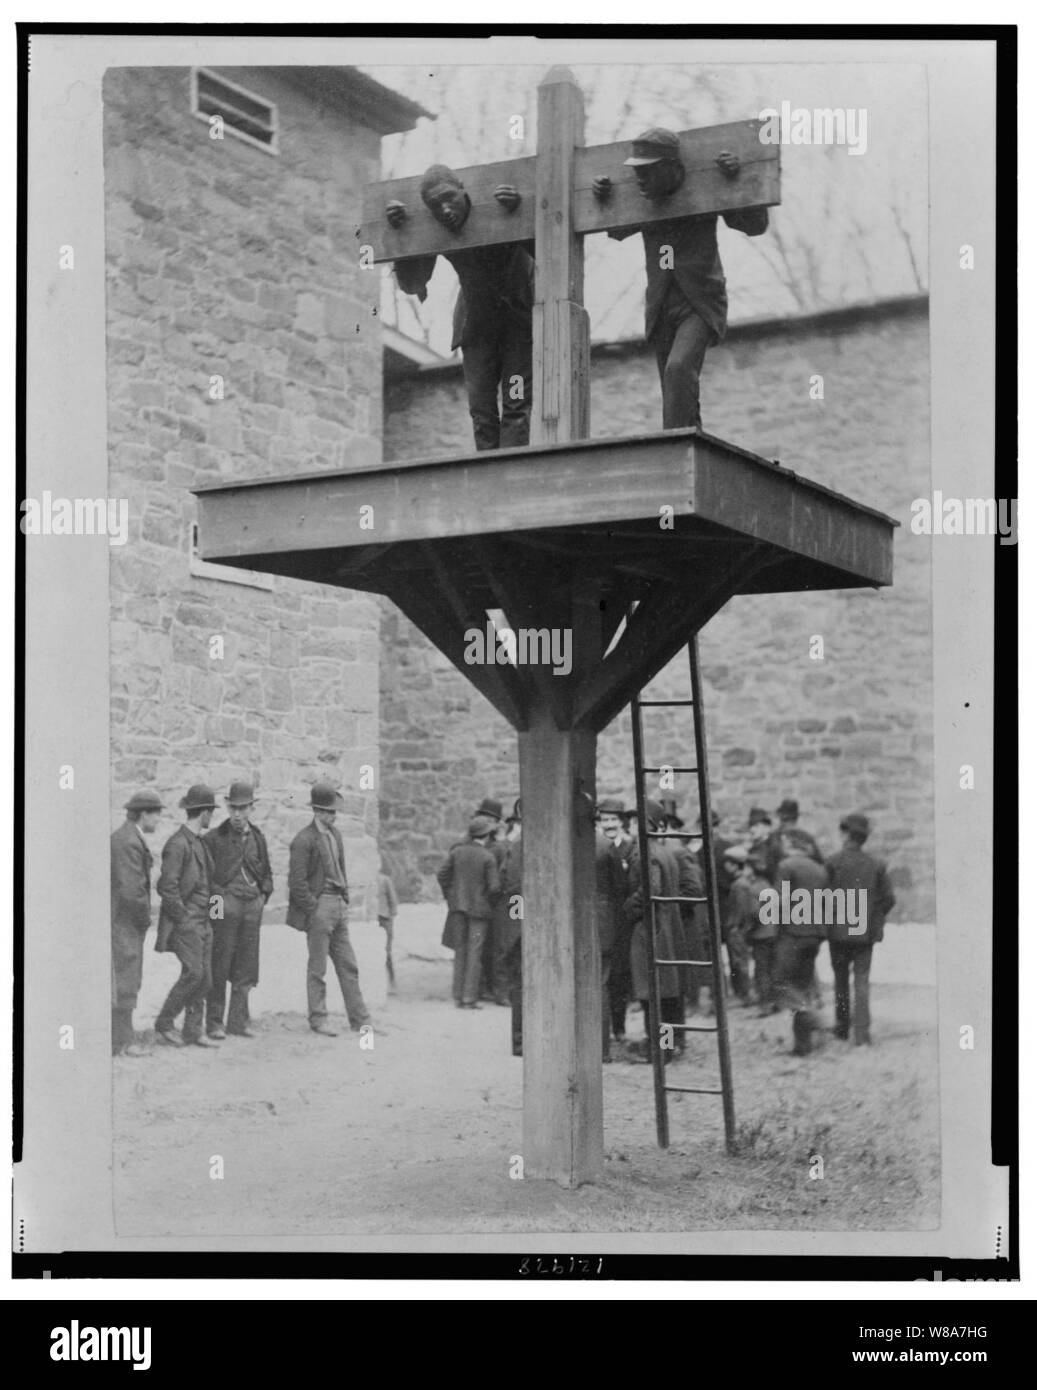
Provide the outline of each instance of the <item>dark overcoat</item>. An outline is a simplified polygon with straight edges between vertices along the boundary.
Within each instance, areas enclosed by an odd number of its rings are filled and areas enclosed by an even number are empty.
[[[161,903],[155,950],[161,952],[171,949],[168,943],[174,929],[199,913],[207,915],[211,881],[211,862],[203,839],[181,825],[163,847],[162,866],[158,883],[158,891]]]
[[[288,884],[289,890],[288,925],[300,931],[306,931],[311,917],[316,910],[328,878],[328,864],[322,851],[323,833],[314,820],[293,838],[290,848]],[[348,903],[348,883],[346,879],[344,848],[341,834],[335,826],[331,832],[336,844],[346,890],[344,900]]]

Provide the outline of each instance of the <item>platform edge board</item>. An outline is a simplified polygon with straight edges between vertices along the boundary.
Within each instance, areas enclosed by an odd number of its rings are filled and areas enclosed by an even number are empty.
[[[870,514],[898,528],[901,523],[889,515],[845,495],[772,460],[767,459],[740,446],[695,429],[681,429],[616,437],[584,439],[459,455],[430,456],[384,462],[352,469],[318,470],[308,473],[283,474],[237,481],[203,484],[191,490],[195,497],[328,479],[368,478],[380,474],[399,474],[421,469],[443,469],[463,465],[493,468],[508,460],[539,457],[554,453],[588,451],[595,453],[654,443],[679,449],[689,443],[700,442],[785,477],[798,486],[848,503],[857,511]]]
[[[616,441],[589,441],[444,460],[416,469],[383,468],[352,473],[335,472],[198,489],[200,555],[204,560],[223,562],[294,552],[343,550],[416,540],[433,541],[469,536],[601,527],[658,518],[662,505],[672,505],[675,517],[697,517],[733,534],[759,539],[776,549],[880,586],[891,581],[893,519],[713,437],[683,431]],[[361,528],[361,511],[372,507],[373,527]],[[594,462],[580,451],[591,448]]]

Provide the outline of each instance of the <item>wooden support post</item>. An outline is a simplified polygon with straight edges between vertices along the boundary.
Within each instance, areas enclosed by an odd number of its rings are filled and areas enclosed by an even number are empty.
[[[536,169],[535,239],[536,245],[536,291],[533,321],[533,388],[531,444],[548,444],[589,437],[589,320],[583,305],[583,243],[574,230],[576,148],[582,144],[584,124],[583,98],[572,74],[566,67],[552,68],[538,88],[538,151]]]
[[[520,734],[520,785],[523,805],[524,1153],[526,1175],[574,1186],[600,1175],[603,1165],[600,956],[594,914],[595,733],[558,725],[558,701],[538,687],[532,694],[526,732]],[[583,97],[569,69],[553,68],[539,87],[535,226],[537,271],[533,329],[534,362],[531,443],[544,444],[586,438],[589,432],[589,325],[583,305],[583,248],[573,224],[576,148],[583,143]],[[570,683],[600,659],[600,614],[571,583],[560,604],[551,604],[552,621],[569,625],[573,659]]]
[[[549,1178],[568,1188],[600,1176],[603,1166],[600,957],[594,917],[595,901],[594,855],[595,735],[587,730],[558,730],[545,703],[530,711],[528,731],[519,735],[520,780],[523,805],[523,938],[524,1170],[526,1178]]]

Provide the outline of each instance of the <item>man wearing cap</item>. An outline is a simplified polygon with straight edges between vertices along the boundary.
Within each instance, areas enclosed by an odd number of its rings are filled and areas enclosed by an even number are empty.
[[[775,989],[774,965],[776,952],[777,926],[771,919],[771,914],[761,914],[762,896],[772,885],[763,853],[751,849],[745,860],[737,887],[740,891],[738,906],[743,934],[752,951],[754,984],[758,1006],[758,1017],[764,1017],[780,1011]]]
[[[824,858],[814,837],[807,831],[798,825],[799,813],[798,801],[786,797],[777,809],[778,827],[774,834],[775,841],[780,840],[780,857],[796,853],[806,855],[820,865],[824,865]]]
[[[221,910],[211,913],[213,931],[212,984],[206,1006],[206,1030],[209,1037],[220,1040],[228,1033],[249,1038],[254,1036],[249,1027],[249,990],[258,983],[260,930],[263,908],[274,890],[265,836],[249,819],[255,800],[252,784],[238,780],[231,785],[227,798],[228,818],[204,838],[212,863],[212,892],[219,897]],[[229,1013],[225,1019],[227,984],[231,986]]]
[[[532,369],[533,242],[518,242],[445,252],[461,283],[455,307],[451,351],[459,347],[477,451],[526,445],[529,441]],[[436,164],[427,169],[420,187],[420,197],[437,222],[459,235],[473,208],[459,176],[446,166]],[[400,288],[424,301],[437,256],[433,255],[397,262],[393,268]],[[512,185],[498,185],[492,196],[509,213],[519,206],[521,196]],[[386,208],[387,221],[394,229],[403,225],[409,213],[402,203],[394,199]]]
[[[684,821],[678,813],[676,800],[664,799],[662,805],[666,814],[665,828],[673,833],[664,843],[676,861],[678,872],[678,892],[681,897],[705,899],[705,885],[701,862],[693,847],[697,841],[683,837]],[[681,954],[688,959],[707,961],[712,958],[707,902],[700,901],[695,903],[683,902],[678,905],[683,931]],[[709,966],[686,966],[681,968],[684,999],[693,1013],[700,1009],[700,990],[705,986],[711,993],[712,972]],[[707,1003],[706,1011],[710,1013],[712,1005]]]
[[[499,869],[500,881],[500,897],[494,909],[494,916],[500,918],[504,925],[502,934],[505,950],[505,959],[511,1015],[512,1053],[516,1056],[522,1056],[523,1032],[522,1020],[523,1015],[522,934],[523,919],[522,874],[523,859],[521,799],[515,800],[512,817],[508,820],[507,855]]]
[[[163,803],[153,791],[136,792],[125,805],[126,820],[111,836],[112,995],[112,1054],[134,1057],[147,1056],[147,1050],[136,1044],[132,1019],[141,984],[144,939],[150,924],[152,855],[145,838],[156,829]]]
[[[718,252],[716,231],[717,215],[712,213],[668,219],[638,227],[608,231],[609,238],[621,240],[641,230],[645,247],[647,279],[645,335],[656,356],[663,394],[663,428],[700,427],[699,378],[706,349],[724,337],[727,319],[726,283]],[[677,135],[658,126],[645,132],[634,141],[631,155],[624,163],[632,167],[642,196],[656,205],[664,202],[684,183],[685,171]],[[750,236],[762,235],[769,223],[766,207],[723,212],[725,224]],[[716,156],[716,165],[729,180],[737,178],[741,168],[738,156],[726,151]],[[593,194],[602,202],[611,197],[612,181],[603,175],[592,181]]]
[[[748,817],[748,850],[763,861],[763,871],[768,879],[773,881],[778,863],[783,855],[783,849],[774,832],[772,817],[763,807],[752,807]]]
[[[727,949],[732,988],[737,999],[744,1005],[749,1005],[751,988],[750,953],[747,933],[758,919],[759,898],[753,895],[743,876],[748,854],[743,846],[729,845],[724,849],[723,870],[730,883],[724,904],[723,935]]]
[[[361,992],[357,962],[348,933],[348,908],[349,896],[342,838],[334,823],[343,800],[331,783],[317,782],[311,787],[311,806],[314,813],[312,822],[296,835],[290,847],[288,925],[306,933],[308,946],[307,989],[308,1018],[311,1029],[322,1036],[334,1037],[338,1035],[327,1023],[325,978],[329,956],[334,966],[351,1028],[355,1033],[372,1021]]]
[[[855,1045],[870,1045],[870,969],[873,945],[883,940],[885,919],[896,902],[884,863],[863,850],[870,833],[870,823],[864,815],[852,812],[840,822],[844,847],[826,862],[831,888],[857,894],[856,902],[861,905],[860,893],[865,893],[867,921],[851,922],[849,912],[842,912],[843,921],[828,925],[829,946],[835,983],[836,1037],[847,1040],[852,1020]],[[853,976],[853,1008],[850,1007],[850,972]]]
[[[601,961],[602,1003],[602,1055],[604,1063],[611,1063],[611,1034],[612,1006],[611,981],[613,969],[618,969],[617,948],[629,950],[627,934],[620,929],[623,923],[623,905],[627,896],[625,874],[612,837],[606,833],[605,822],[614,830],[621,826],[624,809],[622,801],[606,798],[597,804],[598,822],[595,839],[596,923]],[[621,1036],[624,1030],[620,1029],[617,1036]],[[625,999],[623,1008],[625,1024]]]
[[[521,801],[516,798],[511,814],[504,823],[497,823],[494,839],[487,845],[497,862],[501,893],[494,905],[482,953],[483,963],[481,997],[488,997],[501,1006],[511,1006],[511,976],[507,959],[515,937],[515,923],[510,914],[510,898],[521,890],[512,886],[509,863],[513,855],[518,854],[518,874],[521,875]]]
[[[804,890],[810,906],[807,911],[794,911],[780,916],[775,952],[774,971],[778,1001],[793,1011],[793,1050],[797,1056],[812,1052],[813,1034],[820,1026],[814,1003],[816,958],[827,931],[824,912],[817,910],[821,901],[816,894],[830,885],[826,867],[800,849],[792,848],[778,864],[774,882],[782,901],[792,903],[799,890]]]
[[[164,845],[158,888],[161,904],[155,951],[174,952],[182,964],[181,975],[169,993],[156,1020],[155,1029],[158,1040],[173,1047],[184,1044],[219,1046],[203,1035],[204,1002],[211,987],[212,929],[209,915],[211,892],[211,862],[201,834],[208,828],[216,805],[213,789],[204,784],[194,784],[179,802],[185,813],[185,822]],[[175,1019],[184,1010],[182,1037],[175,1030]]]
[[[639,841],[635,832],[629,863],[628,896],[622,911],[632,926],[630,959],[634,996],[641,1001],[646,1037],[644,1047],[635,1048],[635,1054],[647,1061],[651,1055],[648,1043],[652,971],[650,909],[645,910],[641,873]],[[654,837],[648,841],[650,895],[671,898],[678,896],[678,868],[670,850]],[[656,903],[655,919],[658,959],[679,960],[683,935],[678,903]],[[659,965],[660,1025],[685,1023],[679,965]],[[664,830],[666,815],[661,804],[650,799],[645,802],[646,825],[650,832]],[[684,1052],[685,1039],[683,1029],[674,1028],[671,1045],[662,1052],[665,1062]],[[631,819],[631,830],[635,830],[636,816]]]
[[[609,891],[614,894],[613,925],[613,942],[609,964],[607,983],[607,1013],[613,1037],[621,1044],[626,1041],[626,1015],[632,989],[630,969],[630,947],[633,925],[626,918],[623,908],[628,895],[629,859],[632,843],[626,829],[628,815],[622,798],[604,798],[598,805],[598,826],[601,834],[608,843],[613,865]]]
[[[511,937],[508,929],[500,930],[503,924],[499,911],[495,910],[487,923],[480,950],[481,965],[480,970],[479,999],[492,1001],[500,1005],[507,1005],[510,1001],[510,991],[505,960],[506,950],[505,941]],[[502,801],[488,796],[483,798],[471,817],[484,817],[492,823],[487,846],[497,862],[498,874],[502,873],[508,853],[507,830],[504,822]]]
[[[445,946],[454,950],[453,997],[458,1008],[478,1009],[482,946],[494,905],[500,893],[500,879],[497,859],[487,846],[496,826],[489,816],[476,815],[469,824],[466,840],[454,845],[437,873],[437,878],[449,909],[442,940]]]

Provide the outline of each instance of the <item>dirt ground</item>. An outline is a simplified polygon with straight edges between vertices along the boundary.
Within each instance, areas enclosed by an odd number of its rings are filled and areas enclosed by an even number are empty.
[[[450,955],[438,945],[442,910],[419,904],[401,908],[395,946],[397,990],[386,998],[379,927],[361,923],[352,927],[364,983],[380,1032],[365,1051],[339,1011],[330,1020],[342,1031],[334,1040],[311,1034],[303,1011],[305,947],[301,936],[280,925],[263,926],[263,982],[254,995],[256,1039],[228,1038],[218,1050],[156,1048],[147,1059],[117,1059],[114,1064],[114,1202],[119,1236],[211,1236],[221,1249],[233,1248],[233,1237],[522,1232],[665,1232],[709,1230],[910,1230],[935,1228],[940,1214],[935,974],[932,927],[892,924],[874,956],[872,1048],[856,1048],[831,1037],[808,1059],[792,1057],[788,1014],[761,1020],[739,1007],[730,1011],[739,1155],[725,1154],[720,1100],[712,1097],[671,1097],[671,1148],[656,1148],[650,1067],[619,1060],[604,1068],[606,1168],[600,1181],[569,1191],[550,1183],[509,1178],[512,1156],[522,1154],[522,1062],[510,1055],[510,1011],[487,1003],[480,1012],[458,1011],[450,1003]],[[149,1023],[177,962],[148,951],[138,1029]],[[692,1036],[692,1055],[669,1068],[675,1082],[716,1081],[712,1038]],[[831,975],[822,961],[826,1021],[831,1022]],[[329,971],[329,1008],[342,1010],[337,985]],[[811,1159],[823,1157],[823,1179],[811,1179]],[[638,1031],[637,1009],[630,1009],[631,1034]]]

